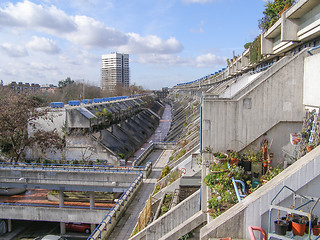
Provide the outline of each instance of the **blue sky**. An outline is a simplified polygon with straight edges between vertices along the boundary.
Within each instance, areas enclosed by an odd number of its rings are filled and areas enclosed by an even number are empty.
[[[158,89],[166,86],[171,87],[178,83],[192,81],[214,72],[226,66],[226,58],[231,58],[234,50],[237,55],[244,51],[244,44],[253,40],[260,32],[258,28],[258,21],[262,16],[266,0],[85,0],[42,0],[8,1],[0,0],[0,78],[6,84],[12,81],[32,82],[41,84],[50,83],[56,84],[67,77],[77,80],[81,79],[95,85],[100,85],[101,71],[101,55],[116,51],[130,54],[130,82],[148,89]]]

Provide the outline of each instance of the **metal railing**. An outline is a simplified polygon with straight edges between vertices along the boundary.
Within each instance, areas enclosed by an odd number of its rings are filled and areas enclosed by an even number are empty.
[[[46,170],[50,171],[51,170],[65,171],[98,172],[108,172],[112,173],[117,172],[124,172],[122,173],[135,172],[148,171],[151,166],[151,163],[145,163],[147,164],[143,166],[127,167],[123,166],[103,165],[99,165],[77,164],[55,164],[33,163],[13,163],[1,162],[0,165],[0,169],[17,169],[22,170],[22,169],[26,170],[30,169],[31,170]]]
[[[81,209],[99,210],[109,210],[112,208],[108,207],[96,207],[78,206],[74,206],[62,205],[64,206],[49,204],[38,204],[20,203],[0,203],[0,206],[22,206],[35,207],[39,207],[56,208],[64,208]]]
[[[140,173],[135,179],[121,196],[111,209],[109,211],[100,223],[88,238],[88,240],[93,239],[101,239],[101,235],[102,231],[107,231],[107,226],[111,224],[112,222],[112,218],[117,216],[117,211],[121,211],[121,207],[125,207],[125,203],[131,195],[140,183],[141,182],[143,177],[142,173]]]

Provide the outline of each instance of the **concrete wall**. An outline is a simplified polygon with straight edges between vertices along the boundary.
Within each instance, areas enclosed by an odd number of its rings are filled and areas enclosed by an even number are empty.
[[[283,61],[275,64],[246,88],[246,91],[242,90],[236,95],[234,99],[219,99],[213,98],[209,95],[206,95],[203,100],[203,126],[202,130],[203,142],[203,148],[208,146],[212,147],[214,151],[224,151],[228,149],[239,151],[275,126],[281,122],[302,122],[304,115],[304,107],[302,102],[303,94],[303,83],[304,59],[307,55],[306,51],[287,61]]]
[[[249,147],[244,150],[249,149],[255,151],[261,150],[261,144],[265,138],[266,139],[268,140],[269,145],[271,145],[269,152],[274,154],[272,161],[272,166],[277,166],[279,163],[281,167],[282,165],[283,167],[283,154],[282,150],[280,146],[284,146],[288,144],[290,140],[290,137],[288,133],[291,133],[300,132],[302,127],[300,122],[280,122],[269,130],[266,134],[263,135],[258,138],[248,146]]]
[[[268,212],[271,201],[283,186],[287,186],[301,194],[304,194],[318,198],[320,195],[319,183],[320,179],[320,147],[318,147],[303,157],[286,169],[280,174],[241,201],[241,202],[235,205],[223,214],[218,217],[201,229],[201,239],[218,238],[228,237],[244,239],[251,239],[247,230],[247,226],[258,226],[264,228],[267,232],[268,226]],[[292,203],[292,195],[290,191],[285,191],[280,194],[276,201],[276,204],[280,203],[280,206],[290,207]],[[316,213],[319,217],[319,207],[317,207]],[[308,208],[304,208],[305,212]]]
[[[47,119],[43,119],[41,118],[36,120],[36,128],[45,130],[46,131],[51,131],[55,129],[56,129],[58,134],[62,137],[63,135],[63,131],[61,130],[65,127],[66,119],[66,111],[63,107],[62,109],[50,109],[48,113],[48,117],[52,119],[52,122]],[[31,137],[33,134],[33,129],[30,127],[28,127],[28,133]]]
[[[304,65],[305,69],[304,74],[304,87],[303,98],[303,102],[305,105],[316,106],[320,106],[320,94],[319,96],[320,88],[320,80],[319,82],[320,70],[319,66],[320,60],[320,53],[310,56],[308,56],[305,60]]]
[[[68,208],[58,208],[40,207],[24,206],[20,206],[0,205],[0,219],[17,219],[22,220],[41,221],[64,222],[80,222],[98,224],[105,215],[107,210],[80,209]]]
[[[159,239],[170,231],[184,222],[195,214],[199,212],[199,204],[200,190],[199,190],[193,194],[186,199],[175,207],[171,209],[165,214],[149,225],[144,229],[138,233],[134,236],[129,239],[131,240],[141,239],[148,240],[155,239]]]
[[[123,192],[137,176],[138,172],[134,171],[130,172],[123,170],[105,171],[95,170],[79,171],[71,169],[67,170],[33,169],[13,168],[0,168],[0,187],[13,187],[36,188],[60,190],[81,191],[98,191]]]
[[[91,126],[90,119],[87,118],[79,112],[76,108],[71,108],[73,109],[66,109],[67,114],[66,115],[66,127],[68,130],[72,128],[90,128]]]

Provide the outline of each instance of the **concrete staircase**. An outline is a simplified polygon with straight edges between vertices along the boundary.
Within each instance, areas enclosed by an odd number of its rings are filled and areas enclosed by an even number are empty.
[[[291,57],[285,57],[263,72],[259,73],[250,80],[246,77],[238,80],[231,85],[223,92],[218,91],[223,98],[217,97],[217,94],[205,93],[203,101],[203,128],[202,132],[203,136],[203,142],[211,146],[214,152],[219,151],[225,151],[228,149],[239,151],[250,145],[259,146],[262,137],[267,137],[270,141],[277,138],[278,144],[273,144],[271,150],[274,154],[274,158],[281,158],[281,148],[288,140],[289,133],[301,130],[304,115],[303,94],[303,83],[304,59],[309,56],[305,50],[296,55]]]

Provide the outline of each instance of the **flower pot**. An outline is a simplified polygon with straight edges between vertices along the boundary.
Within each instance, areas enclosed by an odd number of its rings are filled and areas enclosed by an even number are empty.
[[[231,157],[230,160],[230,164],[235,165],[233,164],[237,165],[238,165],[238,164],[240,160],[240,159],[235,158]]]
[[[312,214],[311,228],[312,228],[317,225],[318,221],[318,217],[314,217]],[[309,221],[307,221],[306,224],[306,228],[305,233],[308,234],[309,232]]]
[[[255,173],[259,174],[259,177],[262,173],[262,162],[252,162],[251,166],[251,170],[254,174]]]
[[[287,232],[288,226],[289,225],[286,221],[280,220],[278,220],[274,222],[275,226],[275,233],[279,235],[286,235],[286,230]]]
[[[313,150],[314,146],[306,146],[306,147],[307,152],[311,152],[309,151]]]
[[[302,222],[298,222],[295,220],[293,220],[292,223],[292,230],[294,235],[299,236],[303,236],[305,232],[306,226],[306,224],[303,220]]]
[[[288,231],[292,231],[292,217],[290,217],[286,216],[288,217],[283,217],[281,218],[282,220],[287,222],[288,224],[287,232]]]
[[[313,235],[318,236],[320,233],[320,224],[315,226],[314,226],[312,230],[313,230]]]
[[[240,164],[244,169],[246,171],[251,171],[251,162],[249,161],[241,161]]]

